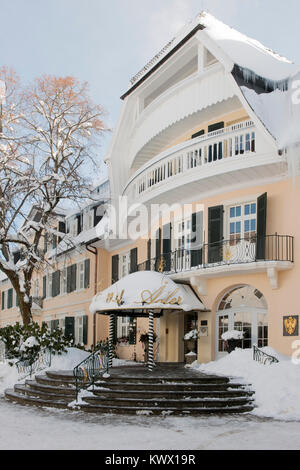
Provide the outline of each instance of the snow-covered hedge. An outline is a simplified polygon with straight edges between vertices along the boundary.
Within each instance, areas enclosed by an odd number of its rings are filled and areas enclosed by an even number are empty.
[[[229,330],[221,335],[221,338],[225,341],[227,341],[232,339],[239,340],[243,339],[243,333],[242,331],[234,330]]]
[[[29,325],[21,325],[19,322],[14,325],[9,325],[0,329],[0,338],[5,344],[7,359],[34,359],[38,354],[41,349],[46,348],[51,349],[52,354],[60,354],[66,351],[66,348],[72,346],[72,341],[65,337],[61,329],[57,328],[53,331],[50,331],[47,324],[43,323],[41,327],[36,323],[33,323]]]

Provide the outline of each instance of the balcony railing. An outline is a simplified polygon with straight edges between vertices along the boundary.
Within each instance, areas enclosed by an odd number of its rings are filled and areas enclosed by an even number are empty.
[[[157,257],[149,259],[138,265],[138,271],[148,270],[162,272],[174,273],[192,270],[202,268],[204,269],[216,266],[249,263],[264,261],[294,261],[294,240],[292,236],[275,234],[262,237],[254,237],[237,240],[223,240],[215,243],[205,244],[199,249],[187,250],[189,249],[178,249],[169,253],[164,253]]]
[[[238,156],[245,156],[256,152],[256,135],[253,121],[247,120],[219,130],[213,131],[179,145],[161,154],[136,173],[131,179],[125,189],[125,193],[132,191],[132,196],[138,197],[151,190],[155,187],[180,174],[185,174],[194,170],[195,168],[213,164],[221,160]]]

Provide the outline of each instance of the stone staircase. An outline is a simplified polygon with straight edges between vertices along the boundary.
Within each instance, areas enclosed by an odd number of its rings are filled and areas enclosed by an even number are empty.
[[[93,393],[83,393],[79,404],[68,405],[75,400],[76,393],[72,371],[48,371],[44,374],[36,376],[34,380],[26,380],[24,384],[16,384],[13,389],[5,390],[5,396],[8,400],[22,404],[50,407],[73,409],[79,409],[86,412],[147,415],[199,415],[213,413],[217,414],[226,413],[242,413],[251,411],[254,406],[252,397],[253,393],[247,385],[231,382],[229,378],[205,375],[196,373],[196,376],[176,376],[168,374],[159,376],[147,376],[147,371],[142,374],[136,374],[133,367],[129,375],[115,374],[98,382]]]

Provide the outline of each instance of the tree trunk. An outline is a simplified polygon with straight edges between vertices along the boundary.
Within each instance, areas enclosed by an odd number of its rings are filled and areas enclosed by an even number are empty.
[[[32,318],[31,307],[29,303],[22,301],[24,302],[19,302],[19,307],[23,322],[24,325],[29,325],[31,322],[32,324]]]

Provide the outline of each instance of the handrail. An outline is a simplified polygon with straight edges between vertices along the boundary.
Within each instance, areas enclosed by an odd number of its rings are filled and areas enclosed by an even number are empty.
[[[138,265],[137,270],[142,271],[146,270],[162,272],[176,273],[198,268],[204,269],[217,266],[250,263],[262,261],[283,261],[294,262],[294,237],[287,235],[281,235],[275,234],[262,237],[256,236],[237,240],[223,240],[208,244],[204,244],[196,249],[180,249],[167,253],[163,253],[156,257],[149,259]]]
[[[31,376],[35,373],[44,369],[51,366],[51,349],[43,348],[39,352],[37,357],[26,359],[22,359],[16,362],[15,364],[17,368],[20,379],[24,379],[26,377]]]
[[[228,155],[230,157],[245,155],[256,152],[256,139],[254,126],[254,122],[250,120],[246,120],[239,123],[214,131],[207,133],[176,145],[160,153],[141,166],[128,180],[123,190],[123,194],[125,194],[134,181],[137,185],[144,179],[148,180],[146,184],[139,193],[150,190],[158,184],[178,174],[187,172],[193,168],[208,164],[224,158]],[[246,132],[249,136],[248,145],[246,142]],[[149,172],[159,172],[151,177]],[[164,169],[160,166],[167,165]],[[234,137],[239,138],[236,142]],[[215,142],[216,148],[213,147]],[[242,135],[242,142],[240,139]]]
[[[93,386],[93,389],[96,382],[104,373],[108,373],[108,369],[109,363],[107,354],[103,354],[102,348],[91,354],[85,359],[76,366],[73,370],[73,375],[75,379],[76,395],[76,400],[77,402],[79,390]]]
[[[267,365],[265,364],[269,365],[273,363],[277,363],[280,361],[275,357],[266,353],[260,349],[255,345],[253,345],[253,360],[254,360],[261,363],[262,364]]]

